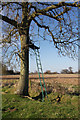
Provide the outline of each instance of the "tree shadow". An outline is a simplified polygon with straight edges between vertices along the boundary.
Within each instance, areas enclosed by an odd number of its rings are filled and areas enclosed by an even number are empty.
[[[40,94],[38,96],[34,97],[32,97],[32,99],[42,101],[42,92],[40,92]],[[53,91],[51,90],[49,90],[48,89],[47,94],[49,94]],[[46,98],[46,94],[44,90],[43,92],[44,96],[44,98]]]
[[[68,95],[72,95],[79,96],[80,94],[80,93],[75,92],[71,93],[72,92],[67,92]]]

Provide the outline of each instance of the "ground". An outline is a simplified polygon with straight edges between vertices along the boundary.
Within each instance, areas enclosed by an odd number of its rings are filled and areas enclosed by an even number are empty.
[[[40,83],[39,82],[38,76],[37,74],[33,74],[31,75],[30,76],[29,89],[29,93],[32,99],[27,98],[23,96],[16,95],[16,87],[19,80],[19,76],[3,76],[4,79],[2,81],[2,118],[48,118],[78,118],[80,117],[79,112],[79,100],[80,96],[79,85],[79,78],[77,74],[61,75],[63,74],[55,74],[47,75],[49,74],[44,75],[46,85],[48,96],[48,98],[45,97],[45,101],[43,103],[41,97],[42,97],[40,93],[41,93]]]

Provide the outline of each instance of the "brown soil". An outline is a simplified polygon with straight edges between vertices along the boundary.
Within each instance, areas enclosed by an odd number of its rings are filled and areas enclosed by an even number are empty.
[[[78,85],[79,84],[79,80],[80,78],[78,74],[44,74],[44,79],[46,83],[54,83],[52,82],[59,83],[67,84]],[[5,76],[0,76],[0,79],[5,80],[9,80],[16,79],[14,80],[18,79],[17,80],[19,79],[19,75],[3,75]],[[39,78],[38,74],[32,74],[30,75],[29,76],[30,80],[35,82],[39,82]],[[41,77],[42,77],[42,76],[41,75]]]

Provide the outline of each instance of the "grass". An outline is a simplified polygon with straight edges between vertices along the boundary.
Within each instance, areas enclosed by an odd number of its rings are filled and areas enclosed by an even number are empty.
[[[24,98],[18,95],[12,94],[15,92],[14,81],[11,81],[7,86],[7,80],[2,88],[2,92],[5,94],[2,94],[2,118],[6,120],[8,117],[8,119],[15,118],[19,119],[20,118],[35,118],[33,119],[37,118],[41,120],[41,118],[47,118],[45,119],[52,118],[66,118],[64,119],[69,118],[80,118],[80,116],[78,106],[79,106],[78,104],[80,96],[76,95],[70,94],[65,93],[65,94],[61,96],[61,94],[56,92],[52,92],[49,94],[48,95],[48,99],[45,98],[45,102],[41,102],[40,99],[36,100],[31,100],[28,98]],[[30,89],[31,93],[29,94],[33,97],[37,96],[37,95],[41,92],[37,89],[37,93],[35,89],[35,85],[33,82],[33,90],[31,87]],[[71,87],[74,89],[77,93],[78,86],[75,85]],[[61,98],[60,102],[57,102],[57,96],[60,95],[61,97]],[[68,89],[68,87],[70,87],[71,86],[63,86]],[[58,86],[61,86],[61,84],[58,84]],[[12,86],[11,83],[13,83],[14,83],[14,84]],[[37,84],[36,86],[37,87]]]
[[[3,110],[2,118],[77,118],[79,117],[78,114],[79,113],[78,108],[78,96],[72,96],[72,97],[69,95],[64,95],[62,98],[61,102],[59,103],[55,102],[57,101],[55,100],[52,101],[53,98],[56,98],[57,94],[52,94],[52,93],[48,95],[49,101],[47,100],[44,101],[46,102],[41,102],[37,100],[35,100],[33,101],[27,98],[22,98],[21,96],[10,94],[6,94],[2,95],[2,112]]]

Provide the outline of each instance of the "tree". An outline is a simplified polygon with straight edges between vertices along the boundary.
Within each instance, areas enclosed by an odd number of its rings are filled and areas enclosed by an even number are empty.
[[[69,67],[69,73],[72,74],[73,73],[72,68],[73,67]]]
[[[0,63],[0,75],[14,75],[15,73],[13,70],[9,70],[8,67],[9,66],[7,66],[1,62]]]
[[[25,95],[29,95],[28,91],[29,83],[29,47],[33,49],[39,49],[33,43],[37,42],[36,41],[35,36],[37,39],[37,32],[36,34],[37,29],[38,31],[38,36],[43,39],[46,40],[48,35],[50,38],[50,42],[54,43],[54,45],[57,49],[59,53],[60,54],[64,55],[75,56],[76,54],[76,47],[78,38],[78,32],[76,24],[77,19],[75,15],[75,18],[73,22],[72,16],[74,18],[76,7],[80,6],[80,4],[78,4],[78,2],[71,3],[65,2],[61,2],[57,3],[53,2],[54,3],[46,2],[21,2],[3,2],[2,4],[2,8],[0,8],[2,11],[0,15],[0,20],[2,17],[2,31],[3,29],[2,42],[1,42],[3,49],[3,53],[4,61],[9,63],[11,66],[11,63],[15,65],[16,68],[18,64],[14,63],[19,61],[19,63],[21,66],[20,76],[20,80],[18,90],[18,94]],[[35,26],[36,27],[36,31],[35,30]],[[41,34],[41,30],[42,28],[42,32]],[[34,38],[33,40],[31,39]],[[4,15],[3,13],[4,11]]]
[[[60,72],[63,74],[68,74],[69,73],[68,69],[64,69]]]
[[[80,68],[77,73],[80,74]]]
[[[46,70],[48,71],[44,72],[44,74],[51,74],[51,71],[50,70]]]
[[[0,65],[2,68],[2,75],[6,75],[7,73],[8,67],[4,64],[0,63]]]
[[[72,67],[67,68],[69,69],[64,69],[60,72],[63,74],[73,74]]]

